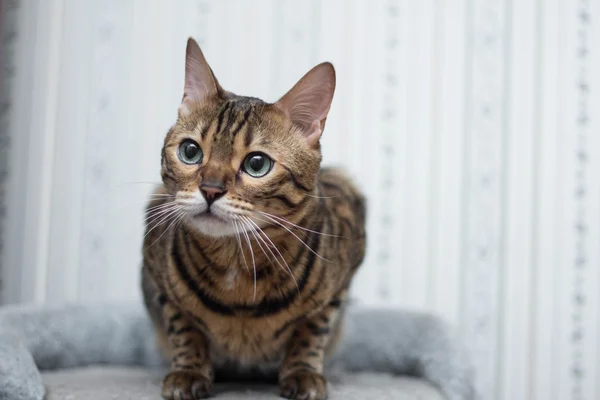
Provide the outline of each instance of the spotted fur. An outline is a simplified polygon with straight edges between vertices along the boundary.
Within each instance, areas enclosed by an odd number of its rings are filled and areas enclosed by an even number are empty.
[[[292,399],[326,399],[327,384],[323,374],[324,359],[336,342],[349,285],[364,256],[365,244],[365,202],[359,191],[340,170],[320,169],[321,153],[318,141],[323,129],[335,82],[333,68],[328,62],[315,67],[279,102],[272,104],[255,98],[238,96],[221,88],[194,41],[188,43],[185,93],[178,120],[165,137],[161,171],[164,184],[153,195],[147,210],[148,221],[143,251],[143,291],[147,307],[156,327],[159,338],[171,360],[171,371],[164,380],[162,394],[167,399],[200,399],[210,395],[212,383],[225,370],[243,372],[277,370],[282,396]],[[253,152],[265,153],[274,161],[270,172],[260,179],[249,176],[241,167],[246,156]],[[201,164],[189,166],[180,160],[181,142],[193,139],[204,153]],[[215,186],[219,196],[216,200],[201,189]]]

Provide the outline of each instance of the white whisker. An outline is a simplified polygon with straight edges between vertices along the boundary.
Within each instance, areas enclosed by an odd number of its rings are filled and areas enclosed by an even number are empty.
[[[340,197],[340,195],[328,196],[319,196],[310,194],[306,194],[304,195],[312,198],[321,199],[330,199]]]
[[[242,244],[241,242],[240,233],[238,222],[234,219],[232,222],[234,226],[236,237],[241,254],[242,252],[242,257],[247,271],[249,272],[249,268],[247,262]]]
[[[276,220],[267,215],[263,215],[283,228],[291,234],[298,240],[310,251],[315,255],[325,261],[329,262],[331,261],[323,257],[317,253],[306,243],[286,226],[280,223]]]
[[[242,232],[244,235],[247,243],[250,250],[252,260],[254,275],[254,295],[253,297],[255,301],[256,299],[256,270],[255,259],[253,250],[249,236],[246,229],[242,230]],[[240,219],[239,218],[240,224],[244,222]],[[245,228],[246,228],[243,223],[242,225]]]
[[[169,206],[175,205],[176,203],[172,201],[169,201],[169,202],[158,204],[160,205],[153,206],[146,209],[146,213],[150,213],[161,209],[166,208]]]
[[[292,222],[284,218],[268,213],[261,211],[256,211],[259,213],[265,216],[265,217],[269,217],[274,218],[282,222],[284,222],[294,227],[302,230],[305,231],[325,236],[340,238],[345,238],[345,237],[337,235],[329,234],[320,232],[303,227]]]
[[[148,246],[149,247],[158,242],[165,233],[168,232],[171,227],[175,224],[183,220],[185,216],[185,213],[181,212],[178,213],[180,214],[176,214],[172,221],[169,225],[157,239]]]
[[[144,239],[156,228],[161,225],[180,210],[180,209],[181,208],[177,207],[173,209],[169,209],[166,216],[165,216],[158,222],[144,235]]]
[[[254,226],[259,234],[260,235],[262,234],[264,238],[268,240],[271,245],[277,252],[279,256],[285,265],[285,269],[283,266],[278,260],[274,253],[270,249],[265,241],[265,244],[273,256],[273,257],[278,263],[283,270],[287,272],[291,276],[299,293],[299,288],[296,280],[291,269],[280,251],[277,247],[264,231],[253,221],[247,217],[243,217]]]
[[[261,243],[262,242],[264,242],[266,247],[266,243],[262,238],[262,237],[257,236],[255,229],[251,229],[250,232],[254,237],[256,239],[257,243],[267,259],[272,266],[275,266],[272,259],[270,258],[264,249]],[[241,217],[244,218],[247,223],[248,221],[246,217],[245,217]]]
[[[180,206],[176,205],[177,204],[172,204],[168,207],[167,207],[149,212],[147,213],[145,219],[144,217],[144,222],[148,225],[149,225],[155,222],[162,216],[170,211],[174,210]]]

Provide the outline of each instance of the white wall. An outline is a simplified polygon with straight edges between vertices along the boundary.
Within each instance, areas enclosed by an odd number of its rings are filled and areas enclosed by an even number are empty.
[[[473,350],[486,400],[590,400],[600,398],[600,0],[572,0],[272,1],[133,1],[21,0],[11,118],[12,138],[4,256],[6,300],[44,303],[137,299],[144,197],[159,178],[159,153],[164,133],[174,120],[181,95],[185,41],[189,34],[197,38],[221,83],[231,91],[275,100],[315,63],[333,61],[338,71],[338,88],[324,138],[325,162],[347,166],[370,199],[368,258],[354,284],[354,295],[366,304],[433,310],[458,324]]]

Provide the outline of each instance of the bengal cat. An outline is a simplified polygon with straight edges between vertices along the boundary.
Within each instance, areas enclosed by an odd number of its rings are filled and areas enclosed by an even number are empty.
[[[336,342],[349,285],[364,256],[365,246],[365,201],[360,192],[340,171],[320,168],[321,154],[319,140],[323,131],[335,88],[335,71],[330,63],[318,64],[276,103],[267,103],[257,98],[234,95],[220,86],[196,42],[190,38],[187,43],[184,93],[177,120],[166,136],[162,153],[162,186],[154,193],[147,210],[148,220],[144,242],[143,288],[146,305],[171,361],[171,371],[163,380],[162,395],[165,399],[202,399],[210,396],[213,382],[224,371],[276,371],[282,397],[293,399],[326,399],[327,382],[323,375],[324,360]]]

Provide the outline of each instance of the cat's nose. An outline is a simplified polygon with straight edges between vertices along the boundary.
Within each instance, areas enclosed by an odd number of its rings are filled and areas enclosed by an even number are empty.
[[[224,195],[226,192],[225,186],[222,182],[209,180],[210,181],[203,181],[199,188],[203,196],[206,200],[209,206],[215,201]]]

